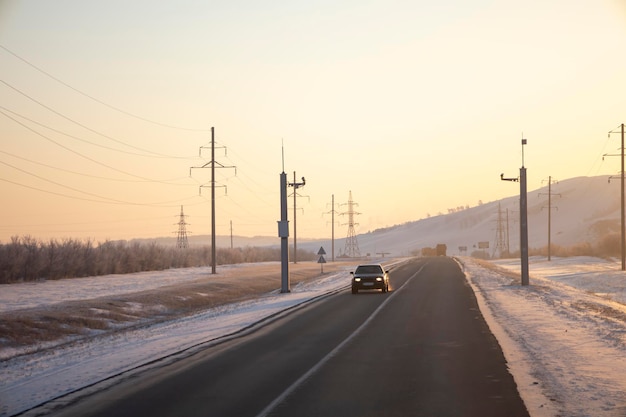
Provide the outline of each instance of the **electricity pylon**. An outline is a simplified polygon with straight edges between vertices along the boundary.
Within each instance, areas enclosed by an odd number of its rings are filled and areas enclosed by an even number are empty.
[[[180,249],[188,248],[188,241],[186,227],[187,224],[185,220],[185,216],[183,211],[183,207],[181,204],[181,210],[178,225],[177,240],[176,247]]]
[[[346,212],[340,213],[340,215],[348,215],[348,231],[346,240],[345,245],[344,255],[348,257],[356,258],[361,256],[357,240],[354,226],[359,225],[354,220],[354,216],[362,213],[354,212],[354,206],[359,204],[353,202],[352,197],[351,191],[349,192],[348,211]]]
[[[496,232],[496,236],[495,243],[492,255],[492,259],[496,254],[497,253],[500,258],[504,252],[508,252],[506,230],[504,224],[504,220],[502,214],[501,204],[498,202],[498,214]]]

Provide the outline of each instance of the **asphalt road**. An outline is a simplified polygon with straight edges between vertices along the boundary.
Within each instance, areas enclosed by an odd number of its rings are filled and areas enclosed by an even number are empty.
[[[528,416],[495,337],[490,332],[479,310],[473,293],[457,264],[450,257],[415,259],[391,271],[390,276],[392,290],[388,293],[364,292],[354,295],[348,290],[297,312],[272,324],[253,334],[210,349],[165,367],[120,382],[115,386],[66,408],[58,416],[291,416],[464,416]]]

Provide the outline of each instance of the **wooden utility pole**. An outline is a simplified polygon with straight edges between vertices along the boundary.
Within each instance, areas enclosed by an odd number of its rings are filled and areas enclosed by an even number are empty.
[[[551,198],[553,195],[560,196],[560,194],[553,194],[551,190],[551,186],[553,182],[551,176],[549,176],[548,183],[548,194],[547,192],[548,199],[548,203],[547,207],[548,211],[548,261],[551,261],[551,212],[553,207],[551,203]],[[538,195],[546,195],[541,193]]]
[[[625,180],[624,141],[624,126],[623,122],[620,126],[621,136],[621,150],[620,154],[621,158],[620,186],[621,200],[621,270],[626,272],[626,226],[625,219],[626,215],[625,204]],[[609,138],[612,133],[617,133],[614,129],[608,133]],[[606,154],[602,156],[618,156],[616,155],[610,155]],[[609,181],[610,183],[610,176]]]
[[[294,246],[294,259],[293,263],[296,264],[297,262],[297,255],[296,222],[296,196],[298,198],[297,189],[305,185],[306,182],[304,177],[302,177],[302,182],[300,183],[296,182],[296,173],[294,170],[294,182],[287,185],[294,188],[293,196],[294,200],[294,214],[293,218]]]
[[[215,199],[215,189],[216,185],[215,174],[216,163],[219,168],[234,168],[236,171],[236,166],[225,166],[215,161],[215,142],[214,127],[211,127],[211,161],[199,167],[190,167],[190,176],[191,174],[191,169],[196,168],[211,168],[211,245],[211,254],[212,258],[211,262],[212,270],[212,274],[216,274],[216,244]],[[201,146],[199,152],[201,157],[202,149],[207,147]],[[204,188],[201,184],[200,189]]]
[[[625,206],[625,178],[624,143],[624,124],[621,124],[621,171],[620,175],[621,179],[620,183],[621,199],[621,270],[624,271],[626,270],[626,245]],[[612,132],[609,132],[609,137]]]

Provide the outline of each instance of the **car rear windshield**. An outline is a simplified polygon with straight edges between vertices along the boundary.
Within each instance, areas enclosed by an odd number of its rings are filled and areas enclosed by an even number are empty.
[[[383,272],[381,266],[377,265],[361,265],[363,266],[358,266],[355,273],[360,274],[374,274],[381,273]]]

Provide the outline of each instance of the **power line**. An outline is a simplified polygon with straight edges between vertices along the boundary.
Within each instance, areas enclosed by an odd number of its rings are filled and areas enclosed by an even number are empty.
[[[133,174],[127,172],[113,167],[109,165],[105,164],[63,145],[47,136],[37,131],[23,123],[8,115],[0,109],[0,114],[1,114],[34,133],[39,136],[66,150],[79,156],[89,161],[126,175],[144,180],[151,182],[167,183],[168,182],[156,180],[143,177]]]
[[[86,130],[112,141],[146,153],[164,157],[170,157],[165,155],[138,147],[129,144],[93,129],[61,113],[46,105],[22,91],[3,80],[0,80],[0,82],[8,87],[44,108],[57,115],[81,127]]]
[[[104,177],[70,170],[35,161],[7,152],[0,150],[0,153],[34,164],[48,168],[68,173],[75,175],[98,179],[102,180],[111,181],[132,183],[136,183],[155,182],[151,180],[131,180],[125,179]],[[188,186],[188,184],[180,184],[170,183],[167,185],[184,186]],[[180,178],[168,180],[169,181],[175,181],[179,180],[186,179],[185,177],[180,177]]]
[[[37,223],[17,224],[13,223],[10,225],[0,225],[0,229],[6,229],[10,227],[53,227],[59,227],[91,225],[98,225],[116,223],[126,223],[130,222],[135,223],[139,221],[161,221],[165,219],[171,219],[171,216],[146,217],[121,219],[117,218],[113,220],[95,220],[80,222],[45,223]]]
[[[112,204],[135,205],[144,205],[148,206],[153,205],[158,205],[169,204],[174,202],[178,202],[181,200],[175,200],[159,203],[142,203],[130,202],[102,196],[65,185],[19,168],[0,160],[0,163],[26,174],[66,189],[90,196],[102,199],[102,200],[83,199],[88,201]],[[48,192],[47,190],[43,190],[22,184],[9,180],[1,178],[0,179],[18,185],[40,191]],[[49,192],[49,193],[66,197],[73,198],[73,196],[71,196],[59,193]]]
[[[64,86],[94,101],[111,109],[131,117],[150,123],[164,127],[175,129],[191,131],[205,132],[209,129],[200,129],[176,126],[166,124],[159,122],[140,116],[134,114],[109,104],[86,93],[70,85],[33,64],[29,61],[2,45],[0,45],[1,48],[7,52],[36,70],[45,75]]]
[[[156,154],[148,155],[144,153],[137,153],[123,150],[111,147],[93,142],[65,132],[59,130],[34,120],[0,105],[0,109],[5,111],[39,126],[50,130],[54,132],[71,138],[90,145],[113,151],[131,155],[144,157],[155,158],[182,159],[189,159],[192,157],[182,157],[176,156],[162,155]]]
[[[181,201],[196,198],[196,196],[188,197],[187,198],[157,203],[141,203],[120,201],[118,202],[102,200],[98,200],[61,193],[39,188],[3,178],[0,178],[0,180],[14,185],[40,192],[44,193],[77,200],[107,204],[126,205],[140,206],[169,207],[177,207]],[[195,203],[194,205],[201,204],[199,203]],[[106,197],[98,197],[103,199]]]

